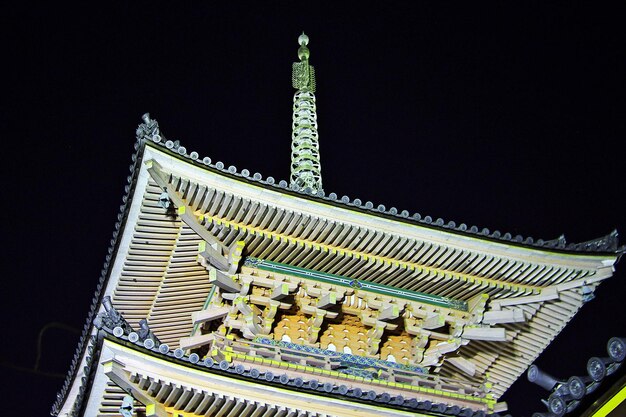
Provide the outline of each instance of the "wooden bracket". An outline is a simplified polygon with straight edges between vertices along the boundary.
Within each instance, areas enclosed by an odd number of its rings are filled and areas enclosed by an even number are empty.
[[[230,276],[218,270],[213,268],[209,268],[209,279],[210,283],[217,286],[226,292],[231,293],[239,293],[241,290],[241,285],[236,282],[235,281],[232,276]]]
[[[201,237],[206,244],[200,254],[206,257],[210,264],[224,271],[229,271],[231,264],[231,260],[224,256],[224,253],[229,253],[229,249],[203,226],[193,214],[193,209],[185,204],[185,202],[178,194],[175,189],[166,178],[159,163],[151,159],[145,162],[148,172],[157,184],[168,196],[177,209],[177,212],[182,221]]]
[[[111,359],[102,363],[105,375],[113,382],[129,394],[135,399],[146,406],[146,417],[171,417],[162,404],[156,402],[156,400],[148,395],[144,390],[130,382],[130,373],[124,369],[124,364],[115,359]]]

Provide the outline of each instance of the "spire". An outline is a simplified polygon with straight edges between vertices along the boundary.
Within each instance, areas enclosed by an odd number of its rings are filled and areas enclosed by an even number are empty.
[[[295,190],[316,193],[322,191],[322,185],[315,100],[315,74],[313,66],[309,65],[309,59],[310,53],[307,47],[309,40],[308,36],[303,32],[298,39],[299,44],[298,55],[300,62],[293,62],[292,85],[297,90],[294,96],[292,135],[292,147],[290,187]]]

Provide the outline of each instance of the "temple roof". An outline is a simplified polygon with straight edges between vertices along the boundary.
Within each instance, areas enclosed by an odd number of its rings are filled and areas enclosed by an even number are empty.
[[[299,62],[293,63],[294,98],[291,179],[287,182],[215,161],[164,137],[156,120],[146,113],[137,131],[137,140],[125,195],[98,287],[69,374],[52,412],[85,410],[91,382],[107,396],[103,376],[93,370],[104,366],[107,378],[130,393],[149,385],[152,392],[167,392],[174,383],[184,398],[195,398],[198,403],[216,403],[215,395],[206,395],[176,381],[164,382],[160,376],[133,369],[133,363],[163,360],[198,369],[198,355],[185,353],[182,341],[197,335],[198,325],[191,317],[205,310],[217,286],[217,270],[226,281],[220,283],[234,298],[239,289],[235,274],[246,267],[265,270],[281,276],[272,285],[286,277],[310,279],[346,287],[356,286],[377,296],[357,300],[368,305],[378,303],[409,312],[406,317],[414,320],[409,339],[435,342],[429,350],[456,343],[454,348],[419,361],[425,367],[436,366],[437,376],[430,376],[433,386],[450,385],[444,390],[433,394],[455,398],[434,411],[445,414],[449,408],[474,407],[472,412],[497,411],[496,401],[551,342],[584,303],[590,300],[596,287],[613,274],[613,265],[626,249],[618,244],[617,232],[583,243],[567,243],[564,236],[548,240],[530,238],[427,216],[334,193],[326,194],[322,188],[315,102],[315,71],[309,63],[308,36],[300,35]],[[137,350],[119,326],[104,336],[95,314],[103,309],[117,313],[129,331],[148,322],[161,344],[144,345],[150,356],[138,359],[121,345]],[[243,379],[259,369],[223,361],[203,363],[213,372],[234,372]],[[381,395],[372,390],[369,400],[409,409],[417,408],[417,398],[407,402],[400,393]],[[266,383],[303,384],[287,374],[275,378],[270,369],[281,360],[264,368]],[[350,389],[329,379],[324,385],[325,392],[345,396]],[[419,380],[407,377],[411,382],[397,389],[421,391]],[[372,330],[383,330],[387,324],[374,312]],[[102,344],[119,353],[101,362]],[[255,364],[260,357],[239,353],[241,360]],[[231,401],[235,411],[251,404],[238,399]],[[197,404],[179,402],[187,411]],[[437,321],[430,327],[421,325],[429,319]],[[173,353],[167,345],[181,345]],[[306,283],[290,281],[296,288]],[[442,333],[427,331],[446,327]],[[173,365],[169,376],[178,372]],[[443,358],[452,351],[455,357]],[[412,316],[417,311],[425,317]],[[127,367],[120,360],[130,360]]]
[[[195,264],[195,254],[187,254],[185,248],[196,250],[198,237],[180,221],[175,225],[169,220],[154,221],[151,214],[159,204],[161,189],[154,181],[140,174],[147,160],[157,159],[163,163],[162,173],[187,205],[203,212],[204,228],[229,243],[245,234],[249,236],[247,247],[249,255],[323,271],[358,276],[353,270],[356,264],[366,267],[358,279],[372,279],[376,282],[466,300],[486,291],[494,300],[537,296],[546,286],[562,292],[565,297],[558,310],[565,306],[565,313],[530,305],[526,313],[536,318],[534,326],[539,326],[541,334],[519,342],[535,345],[524,359],[515,364],[505,359],[501,366],[508,370],[501,375],[503,385],[495,391],[500,395],[511,381],[515,380],[584,303],[584,288],[594,289],[599,282],[612,274],[612,265],[625,248],[617,246],[617,233],[588,242],[567,245],[563,239],[548,241],[517,237],[467,226],[419,215],[349,198],[290,189],[286,181],[279,181],[217,162],[163,138],[160,134],[146,135],[146,129],[140,127],[125,194],[92,307],[66,381],[53,409],[58,412],[69,395],[80,403],[85,395],[85,384],[71,384],[74,379],[89,375],[93,367],[91,355],[86,354],[91,326],[107,287],[109,292],[123,290],[125,279],[129,286],[137,286],[132,264],[136,264],[144,277],[149,265],[140,257],[124,252],[116,264],[117,271],[111,270],[120,250],[122,233],[135,234],[132,241],[141,246],[141,239],[167,239],[168,227],[178,241],[169,251],[168,262],[186,273],[195,268],[199,276],[207,272]],[[300,221],[304,218],[285,217],[294,205],[327,214],[326,221],[320,216],[317,224],[310,222],[310,229],[329,227],[343,222],[345,227],[323,238],[318,244],[306,237],[315,231],[306,229],[291,233],[291,242],[275,223]],[[137,306],[125,311],[133,323],[151,314],[173,317],[174,310],[162,299],[163,310],[158,314],[152,301],[141,312],[141,296],[129,294],[129,305]],[[256,197],[268,207],[244,224],[234,216],[243,204],[251,204]],[[223,191],[209,196],[210,189],[191,172],[204,172],[224,183]],[[489,368],[495,359],[488,359],[491,348],[488,343],[478,342],[469,351],[471,355],[485,355],[484,366]],[[426,282],[420,283],[419,277],[437,276],[449,282],[448,290],[437,289]],[[300,259],[290,258],[284,247],[289,245],[302,246]],[[428,246],[414,246],[409,236],[399,237],[401,233],[415,233],[413,240],[430,239]],[[344,240],[367,236],[368,244],[349,247]],[[168,336],[172,341],[190,332],[187,323]],[[329,262],[319,265],[315,251],[326,253]],[[202,304],[208,290],[207,286],[197,293],[197,304]],[[185,318],[194,307],[187,294],[190,309],[175,314]],[[372,228],[353,226],[365,218]],[[186,178],[171,168],[185,166]],[[237,206],[225,190],[238,194]],[[554,321],[555,314],[563,314],[563,323]],[[513,345],[511,355],[516,356],[520,345]],[[391,252],[394,247],[406,248],[405,252]],[[143,196],[131,206],[138,191]],[[200,200],[212,206],[201,209]],[[133,216],[131,228],[125,222]],[[124,310],[123,296],[118,302]],[[177,273],[175,268],[170,271],[174,278]],[[115,274],[114,283],[108,281]]]
[[[346,195],[340,197],[334,192],[326,193],[322,190],[314,192],[296,187],[290,187],[286,180],[277,180],[271,176],[265,177],[258,172],[252,173],[247,168],[239,169],[233,165],[226,166],[222,161],[215,161],[209,156],[202,157],[196,150],[188,152],[187,148],[178,141],[167,140],[160,134],[157,135],[146,135],[137,139],[149,141],[178,157],[208,170],[239,179],[287,194],[293,194],[305,198],[377,216],[391,218],[404,222],[483,240],[490,240],[518,246],[563,252],[579,252],[622,253],[626,252],[626,245],[619,245],[617,229],[612,231],[606,235],[587,241],[576,243],[567,241],[564,234],[555,238],[547,239],[526,237],[496,230],[492,231],[486,227],[481,227],[453,221],[409,211],[367,201],[357,198],[352,198]]]
[[[96,377],[92,390],[94,395],[110,399],[105,404],[91,403],[91,408],[84,411],[101,415],[116,415],[119,411],[113,404],[125,394],[122,388],[133,392],[137,398],[152,404],[157,417],[173,410],[183,410],[194,415],[214,415],[221,410],[219,415],[235,417],[241,415],[261,415],[265,416],[294,415],[316,417],[343,415],[383,416],[394,417],[424,415],[429,411],[445,415],[459,415],[466,401],[476,401],[472,394],[458,395],[455,399],[459,405],[450,406],[426,401],[419,401],[409,393],[407,397],[394,392],[394,387],[382,383],[351,388],[347,387],[353,379],[334,380],[320,372],[312,379],[305,381],[286,369],[271,368],[266,365],[270,360],[257,360],[250,366],[234,366],[227,361],[199,360],[197,355],[182,355],[180,349],[168,351],[145,347],[139,342],[133,342],[124,337],[117,337],[105,332],[95,344],[94,358],[103,365],[104,372]],[[286,413],[281,414],[279,410],[287,408]],[[484,411],[476,416],[486,415]]]

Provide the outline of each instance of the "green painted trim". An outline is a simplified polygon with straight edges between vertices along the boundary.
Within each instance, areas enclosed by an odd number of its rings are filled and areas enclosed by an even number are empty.
[[[364,281],[360,281],[336,275],[297,267],[261,259],[251,257],[247,257],[244,263],[245,266],[271,271],[341,286],[359,289],[383,295],[397,297],[422,303],[468,312],[468,307],[467,302],[460,300],[429,294],[413,291],[399,289],[391,286]]]

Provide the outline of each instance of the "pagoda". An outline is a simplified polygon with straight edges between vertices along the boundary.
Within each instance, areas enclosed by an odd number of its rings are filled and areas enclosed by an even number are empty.
[[[614,265],[626,248],[618,246],[617,233],[583,243],[567,243],[563,237],[545,241],[459,224],[325,192],[322,185],[315,91],[315,71],[309,60],[308,37],[303,33],[299,38],[298,61],[293,64],[293,120],[291,174],[289,183],[221,163],[165,138],[157,121],[146,113],[136,132],[137,140],[124,197],[97,290],[70,371],[52,409],[52,416],[390,416],[451,415],[483,417],[507,411],[500,397],[521,376],[593,294],[599,284],[613,275]]]

